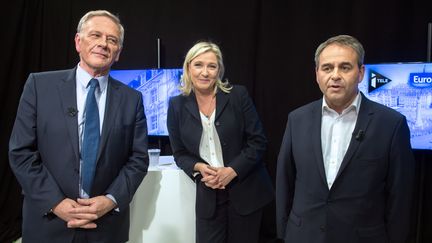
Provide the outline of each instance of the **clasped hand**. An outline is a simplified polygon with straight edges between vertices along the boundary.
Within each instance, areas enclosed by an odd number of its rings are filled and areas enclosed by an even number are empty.
[[[61,201],[58,205],[53,208],[53,213],[66,222],[68,228],[79,228],[92,229],[98,227],[94,221],[113,209],[116,205],[112,200],[105,196],[98,196],[92,198],[86,199],[82,199],[80,197],[77,201],[67,198]]]
[[[211,188],[214,189],[225,189],[225,185],[226,187],[237,175],[237,173],[230,167],[213,167],[209,165],[203,163],[199,163],[198,170],[201,174],[203,178],[201,180],[206,186]]]

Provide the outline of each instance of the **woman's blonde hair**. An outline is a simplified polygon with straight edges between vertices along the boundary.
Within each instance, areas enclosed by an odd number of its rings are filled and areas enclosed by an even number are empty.
[[[188,52],[185,58],[183,66],[183,74],[181,80],[181,85],[180,90],[184,96],[188,96],[191,92],[193,90],[193,86],[191,76],[189,70],[189,66],[193,59],[202,54],[208,52],[212,52],[216,55],[219,69],[214,89],[214,93],[217,93],[217,88],[221,89],[224,93],[229,93],[232,88],[228,81],[229,80],[222,81],[225,69],[224,67],[222,54],[219,47],[215,43],[202,41],[195,44]]]

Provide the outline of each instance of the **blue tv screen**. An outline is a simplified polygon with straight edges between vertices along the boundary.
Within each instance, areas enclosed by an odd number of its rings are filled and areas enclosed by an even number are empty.
[[[180,80],[182,73],[182,69],[178,68],[176,69],[153,69],[131,70],[111,70],[110,75],[114,78],[135,89],[142,93],[143,97],[144,108],[147,120],[148,134],[152,136],[168,136],[167,125],[166,127],[168,105],[169,97],[180,94],[179,88],[180,84]]]
[[[432,150],[432,63],[396,63],[392,64],[366,64],[364,77],[358,88],[370,99],[394,109],[403,114],[407,119],[411,134],[411,144],[413,149]]]

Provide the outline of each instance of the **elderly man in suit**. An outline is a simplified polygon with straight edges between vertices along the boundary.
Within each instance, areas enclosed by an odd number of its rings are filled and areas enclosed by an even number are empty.
[[[122,47],[124,31],[119,19],[108,11],[99,10],[87,12],[79,22],[75,39],[75,45],[80,57],[80,62],[75,69],[30,74],[24,88],[11,137],[9,154],[11,167],[22,187],[24,196],[23,213],[23,242],[124,242],[128,241],[129,223],[129,206],[134,194],[147,172],[148,163],[147,146],[147,130],[141,94],[109,76],[109,70],[113,63],[118,60]]]
[[[396,111],[369,100],[359,91],[358,86],[364,75],[364,51],[361,43],[351,36],[343,35],[330,38],[318,47],[315,54],[317,83],[324,94],[323,98],[302,107],[290,113],[278,160],[276,186],[277,220],[278,235],[288,243],[348,243],[361,243],[407,242],[410,226],[410,213],[412,204],[414,173],[414,160],[410,144],[410,134],[405,117]]]

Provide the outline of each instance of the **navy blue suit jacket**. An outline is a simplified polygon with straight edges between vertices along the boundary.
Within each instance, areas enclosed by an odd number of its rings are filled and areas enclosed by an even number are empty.
[[[229,194],[229,198],[235,209],[239,214],[246,215],[262,207],[273,199],[274,193],[270,178],[262,160],[262,156],[266,148],[266,140],[261,123],[251,100],[244,86],[234,86],[229,94],[218,90],[216,98],[216,108],[215,125],[221,144],[225,167],[232,167],[238,175],[226,188]],[[167,122],[173,154],[177,164],[188,175],[192,178],[194,165],[198,162],[206,162],[199,156],[199,148],[202,131],[202,125],[198,107],[193,91],[189,96],[180,95],[170,99]],[[202,218],[208,218],[213,215],[216,205],[216,191],[204,185],[200,180],[196,180],[197,185],[196,204],[196,216]]]
[[[71,242],[76,229],[67,229],[65,221],[46,213],[65,198],[75,199],[79,197],[79,140],[77,115],[72,111],[77,110],[75,69],[30,74],[23,91],[10,141],[10,165],[22,187],[24,196],[23,213],[23,242]],[[124,242],[128,240],[129,222],[129,204],[147,171],[148,164],[147,145],[147,130],[141,94],[110,77],[108,82],[106,108],[97,161],[97,166],[91,196],[110,194],[116,199],[119,212],[113,210],[96,221],[98,228],[85,231],[89,242]]]
[[[391,109],[369,100],[363,96],[355,128],[353,132],[349,146],[331,189],[327,186],[321,146],[321,133],[322,99],[295,110],[289,116],[278,160],[276,187],[277,219],[278,234],[280,238],[285,238],[286,242],[319,243],[361,243],[405,242],[408,236],[410,227],[410,214],[412,204],[415,163],[410,145],[410,134],[405,117]]]

